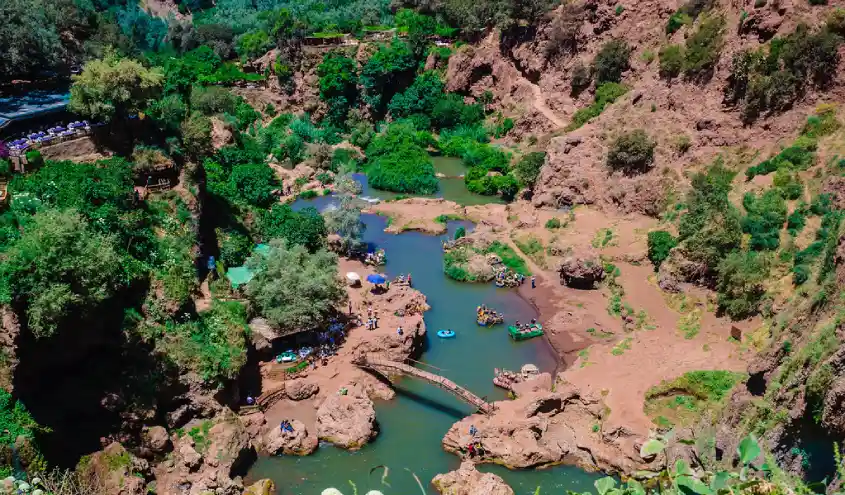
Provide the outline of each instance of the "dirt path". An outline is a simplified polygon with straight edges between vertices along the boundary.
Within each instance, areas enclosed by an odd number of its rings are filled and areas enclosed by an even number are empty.
[[[556,126],[562,128],[567,125],[565,122],[555,115],[553,111],[546,105],[544,96],[541,89],[538,85],[534,84],[527,80],[523,81],[530,86],[534,95],[534,99],[533,103],[534,107]]]

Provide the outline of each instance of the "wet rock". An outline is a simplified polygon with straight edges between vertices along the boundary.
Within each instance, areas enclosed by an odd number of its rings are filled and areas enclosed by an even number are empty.
[[[377,432],[373,402],[365,395],[343,395],[337,393],[331,395],[322,403],[317,412],[317,434],[319,439],[328,441],[340,447],[354,450],[360,448],[370,440],[376,436]]]
[[[319,392],[319,386],[315,383],[301,379],[285,382],[285,393],[290,400],[299,401],[307,399],[315,395]]]
[[[296,420],[290,421],[293,431],[284,431],[279,425],[275,426],[263,435],[261,452],[271,455],[308,455],[312,453],[317,449],[318,441],[316,437],[310,433],[303,422]]]
[[[481,474],[470,461],[464,461],[458,470],[443,474],[439,474],[431,481],[439,493],[451,495],[513,495],[514,491],[506,484],[502,478],[491,473]]]
[[[572,253],[562,261],[558,269],[563,284],[570,287],[580,289],[593,289],[596,283],[604,279],[604,270],[601,262],[597,254],[590,250]]]
[[[142,436],[142,445],[151,451],[156,454],[161,454],[169,451],[172,446],[169,436],[165,428],[158,426],[154,426],[144,429]]]
[[[272,495],[276,494],[274,482],[269,479],[262,479],[247,488],[243,493],[243,495]]]

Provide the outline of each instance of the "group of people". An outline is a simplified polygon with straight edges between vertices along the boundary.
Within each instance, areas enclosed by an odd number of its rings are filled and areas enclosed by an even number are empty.
[[[378,314],[377,310],[373,310],[372,305],[368,305],[367,311],[368,317],[366,321],[365,328],[369,330],[373,330],[378,328]]]
[[[524,282],[526,277],[519,273],[514,272],[506,268],[497,273],[495,277],[495,284],[500,287],[516,287],[522,285]]]
[[[399,285],[406,285],[411,286],[412,284],[412,280],[410,272],[407,276],[404,276],[404,274],[401,274],[394,280],[394,284]]]
[[[374,252],[368,252],[365,256],[364,263],[369,265],[378,266],[386,264],[386,257],[385,252],[382,248]]]
[[[528,324],[525,324],[521,323],[518,319],[515,323],[515,326],[520,330],[531,330],[536,327],[537,323],[537,322],[536,318],[532,318]]]
[[[484,325],[489,325],[503,322],[504,320],[503,315],[496,311],[491,308],[489,308],[485,305],[481,305],[477,307],[477,323]]]

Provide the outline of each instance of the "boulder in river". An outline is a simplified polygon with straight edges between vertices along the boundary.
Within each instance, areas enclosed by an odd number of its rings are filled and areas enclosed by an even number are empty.
[[[491,473],[480,473],[471,461],[464,461],[458,470],[443,474],[438,474],[432,482],[439,493],[451,495],[513,495],[514,491],[507,485],[501,477]]]
[[[317,432],[319,439],[328,441],[340,447],[353,450],[359,449],[377,435],[377,429],[374,406],[372,400],[364,394],[346,394],[336,393],[329,396],[320,406],[317,412]]]

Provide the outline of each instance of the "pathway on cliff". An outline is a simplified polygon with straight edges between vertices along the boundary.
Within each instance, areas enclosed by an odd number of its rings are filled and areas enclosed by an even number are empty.
[[[531,88],[534,95],[534,101],[533,103],[534,107],[556,126],[562,128],[566,126],[566,123],[557,116],[554,113],[546,104],[544,95],[543,95],[542,90],[539,86],[523,78],[524,79],[524,83],[530,85]]]

